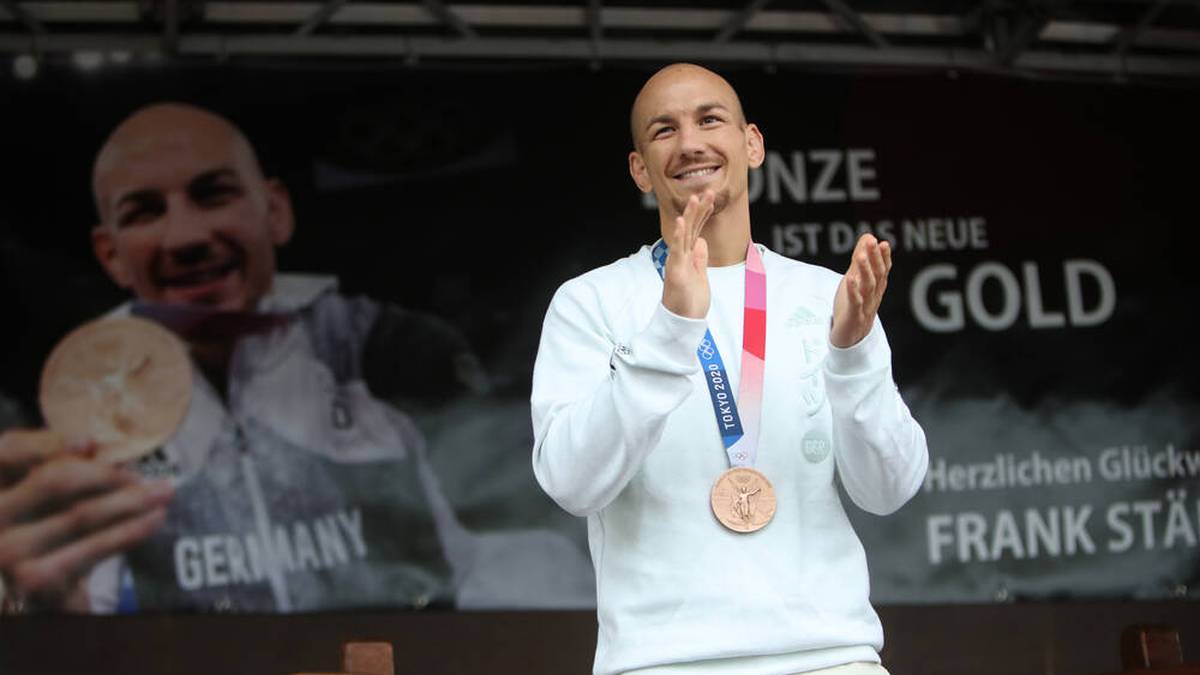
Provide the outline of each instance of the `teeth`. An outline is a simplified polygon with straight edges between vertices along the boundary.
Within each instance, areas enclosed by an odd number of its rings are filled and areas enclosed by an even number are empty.
[[[684,179],[707,175],[714,173],[718,169],[715,167],[710,167],[706,168],[696,169],[685,172],[680,175],[680,178]]]
[[[228,273],[233,267],[232,265],[222,265],[222,266],[177,277],[169,282],[170,285],[183,286],[193,285],[207,282],[221,277]]]

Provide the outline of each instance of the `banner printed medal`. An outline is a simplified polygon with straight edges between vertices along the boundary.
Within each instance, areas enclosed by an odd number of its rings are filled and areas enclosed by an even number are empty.
[[[710,492],[710,504],[715,517],[726,527],[734,532],[747,533],[759,530],[771,520],[776,508],[775,491],[769,480],[753,467],[756,459],[765,364],[766,314],[766,277],[760,254],[751,241],[746,257],[741,380],[736,401],[732,395],[724,364],[711,332],[707,330],[697,352],[711,399],[717,424],[731,467],[718,478]],[[656,270],[663,278],[668,250],[664,242],[660,240],[652,247],[651,254]]]
[[[48,426],[67,437],[86,438],[96,443],[97,459],[116,463],[134,460],[153,450],[171,437],[182,421],[189,405],[192,385],[191,363],[185,346],[173,333],[146,319],[123,317],[92,321],[74,330],[60,341],[46,361],[41,375],[39,403]]]

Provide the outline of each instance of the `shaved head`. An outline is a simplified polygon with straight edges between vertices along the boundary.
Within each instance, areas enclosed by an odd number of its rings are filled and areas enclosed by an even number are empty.
[[[146,106],[129,115],[110,134],[98,153],[93,166],[92,179],[93,194],[102,221],[106,219],[107,202],[113,197],[106,188],[113,174],[132,164],[165,153],[175,153],[186,156],[199,153],[205,146],[226,148],[230,156],[249,177],[263,181],[263,174],[256,154],[242,131],[226,118],[204,109],[184,103],[164,102]]]
[[[726,100],[736,118],[738,124],[744,127],[747,122],[737,93],[726,79],[709,69],[691,63],[675,63],[663,67],[647,80],[639,92],[632,105],[630,117],[630,127],[634,148],[640,149],[642,136],[648,123],[652,101],[674,86],[691,81],[699,81],[708,84]]]

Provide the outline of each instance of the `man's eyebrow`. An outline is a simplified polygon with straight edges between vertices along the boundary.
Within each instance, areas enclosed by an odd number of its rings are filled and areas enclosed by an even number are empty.
[[[708,102],[697,107],[697,113],[703,114],[718,109],[729,113],[729,110],[724,104],[717,102]]]
[[[675,120],[674,116],[670,114],[661,114],[648,121],[644,128],[648,129],[658,123],[668,124],[674,122]]]
[[[189,187],[201,184],[210,183],[218,180],[224,178],[238,179],[238,174],[232,167],[219,167],[214,169],[200,173],[189,181]]]
[[[696,107],[696,114],[704,114],[716,110],[720,110],[728,113],[730,108],[719,102],[705,102]],[[669,114],[661,114],[648,121],[645,128],[648,129],[657,123],[669,124],[675,121],[674,115]]]
[[[118,207],[128,203],[137,204],[143,203],[154,198],[158,191],[152,188],[147,188],[129,192],[121,195],[114,205]]]
[[[232,167],[220,167],[200,173],[187,183],[189,188],[214,182],[223,178],[239,178],[237,173]],[[127,204],[139,205],[158,197],[159,190],[155,188],[143,188],[128,192],[119,196],[113,207],[118,208]]]

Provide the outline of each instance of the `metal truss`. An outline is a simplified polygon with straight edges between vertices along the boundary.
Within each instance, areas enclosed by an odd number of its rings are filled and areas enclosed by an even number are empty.
[[[750,0],[734,6],[697,0],[697,6],[629,0],[616,4],[595,0],[564,0],[559,4],[457,4],[436,0],[413,2],[357,2],[352,0],[209,2],[194,0],[112,0],[108,1],[0,0],[0,53],[45,55],[85,50],[145,53],[174,59],[302,57],[333,59],[403,59],[405,63],[475,61],[587,62],[591,64],[691,60],[770,66],[979,70],[1025,74],[1111,74],[1121,77],[1142,75],[1193,78],[1200,74],[1200,0],[1112,0],[1081,2],[1062,0],[958,0],[961,11],[924,12],[913,9],[916,0],[875,0],[867,12],[849,4],[867,0],[823,0],[817,5],[781,0]]]

